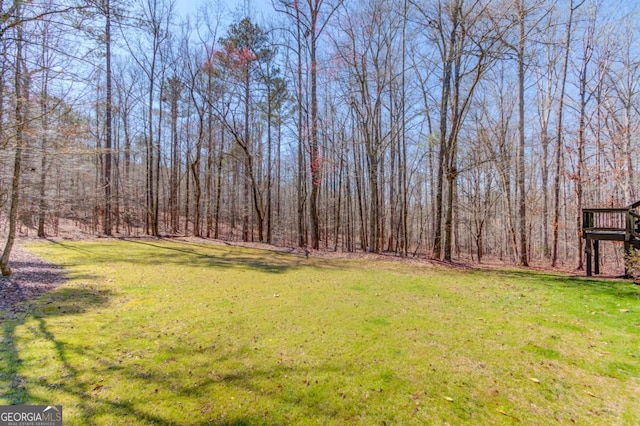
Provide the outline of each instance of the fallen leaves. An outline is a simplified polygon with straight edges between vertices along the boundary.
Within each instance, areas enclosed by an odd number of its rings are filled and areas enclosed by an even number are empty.
[[[19,265],[14,268],[14,273],[11,278],[5,277],[0,277],[0,311],[4,311],[6,316],[13,317],[17,314],[26,314],[29,308],[20,303],[29,300],[33,300],[42,294],[60,285],[66,281],[63,271],[59,266],[46,262],[37,256],[33,255],[17,245],[12,252],[11,260],[14,265]],[[57,311],[61,307],[49,307],[48,312]]]

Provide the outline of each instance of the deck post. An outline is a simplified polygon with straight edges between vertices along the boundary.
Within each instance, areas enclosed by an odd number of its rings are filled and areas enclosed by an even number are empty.
[[[624,271],[624,275],[625,279],[630,277],[629,271],[627,267],[627,256],[630,254],[631,250],[631,245],[629,241],[625,241],[624,244],[625,267]]]
[[[599,244],[599,240],[595,240],[593,241],[594,253],[594,271],[595,275],[599,275],[600,273],[600,261]]]
[[[592,243],[591,238],[587,237],[586,238],[585,250],[586,260],[586,273],[588,277],[592,277]]]

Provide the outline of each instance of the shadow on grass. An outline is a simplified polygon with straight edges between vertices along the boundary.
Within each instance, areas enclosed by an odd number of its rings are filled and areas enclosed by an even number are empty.
[[[53,317],[80,314],[107,304],[113,295],[111,291],[98,289],[90,286],[84,286],[77,288],[62,288],[47,294],[35,303],[31,303],[29,309],[31,313],[15,319],[2,321],[2,341],[0,341],[0,392],[10,405],[35,404],[46,405],[59,402],[47,400],[33,394],[31,390],[37,386],[63,392],[72,396],[77,403],[75,408],[80,411],[80,418],[72,419],[78,424],[94,424],[93,418],[96,413],[96,403],[100,403],[111,412],[119,412],[128,417],[133,417],[144,424],[167,425],[179,425],[179,423],[173,422],[135,408],[133,404],[97,398],[93,392],[95,385],[82,379],[83,372],[78,370],[69,359],[74,350],[66,345],[49,329],[47,320]],[[24,361],[21,357],[17,333],[17,329],[31,320],[35,321],[35,326],[30,326],[30,331],[51,344],[55,360],[62,370],[61,379],[42,377],[35,379],[23,375]],[[249,420],[239,420],[228,424],[255,424]],[[201,424],[213,424],[209,422]]]
[[[51,243],[65,248],[66,249],[70,250],[83,254],[91,254],[93,253],[85,248],[74,246],[76,245],[69,244],[49,238],[45,238],[45,240]]]
[[[119,241],[152,248],[154,252],[138,256],[134,253],[124,257],[121,253],[106,254],[98,251],[93,251],[56,241],[49,241],[54,245],[86,255],[91,256],[91,262],[95,264],[99,263],[108,264],[116,262],[130,263],[137,265],[156,265],[160,264],[171,265],[222,268],[247,268],[272,274],[283,274],[290,270],[304,267],[327,268],[336,268],[335,262],[317,258],[308,258],[293,254],[276,252],[260,249],[251,249],[239,247],[229,247],[225,250],[222,246],[208,245],[181,241],[177,243],[169,240],[157,240],[120,238]]]
[[[41,401],[30,394],[29,388],[33,385],[21,372],[23,364],[17,342],[16,329],[31,319],[35,319],[38,325],[37,333],[53,345],[57,359],[65,369],[65,374],[74,377],[78,375],[68,362],[64,346],[47,328],[46,319],[54,316],[79,314],[96,307],[105,305],[111,297],[110,291],[96,289],[88,286],[84,286],[80,288],[63,288],[47,293],[38,300],[23,302],[27,307],[24,314],[2,321],[2,340],[0,344],[0,351],[2,355],[0,359],[0,387],[4,396],[11,405],[33,403],[52,403],[52,401]]]
[[[212,393],[212,387],[236,388],[242,393],[252,396],[244,402],[250,403],[251,399],[265,399],[273,402],[279,415],[286,414],[289,407],[291,412],[304,411],[304,416],[315,420],[319,424],[333,420],[338,420],[336,417],[341,409],[320,396],[312,395],[315,389],[322,387],[325,392],[338,393],[336,389],[329,389],[322,383],[314,382],[313,377],[323,377],[327,375],[340,376],[344,374],[344,366],[325,364],[314,367],[301,365],[295,366],[268,364],[257,366],[211,372],[204,378],[187,378],[185,373],[176,372],[169,376],[158,372],[141,371],[132,366],[126,369],[127,376],[131,381],[139,380],[152,388],[171,389],[171,393],[176,395],[176,400],[187,399],[206,400]],[[210,419],[196,424],[201,425],[274,425],[283,423],[269,420],[276,415],[266,412],[262,414],[257,412],[243,415],[235,415],[218,411],[218,415],[222,415],[228,419],[222,420]],[[230,359],[240,359],[244,356],[241,349],[213,359],[207,365],[208,369]],[[305,382],[307,387],[298,387],[292,384],[298,382]],[[192,365],[191,367],[198,370],[207,370],[202,366]],[[215,405],[218,401],[212,401]],[[345,424],[350,423],[346,419]],[[169,422],[164,424],[175,424]]]
[[[640,300],[640,286],[634,284],[629,281],[619,279],[611,280],[606,280],[595,278],[578,277],[566,276],[536,272],[522,271],[498,271],[497,274],[504,277],[511,277],[527,281],[533,282],[551,289],[562,289],[596,296],[611,296],[625,300],[629,299],[634,300]]]
[[[96,285],[78,284],[72,286],[63,286],[24,303],[25,307],[23,313],[10,319],[0,320],[1,339],[0,344],[0,393],[7,404],[45,404],[58,403],[46,399],[48,395],[64,394],[70,397],[78,414],[69,420],[75,424],[94,424],[96,418],[106,414],[114,418],[141,424],[172,425],[181,423],[160,412],[154,412],[153,406],[143,406],[144,401],[131,394],[131,401],[100,394],[92,378],[75,361],[78,356],[101,356],[90,348],[73,346],[60,337],[60,332],[52,332],[50,319],[81,314],[106,306],[115,295],[112,291]],[[143,259],[151,264],[162,262],[183,264],[187,263],[220,267],[248,267],[271,273],[281,273],[292,267],[303,266],[305,260],[286,255],[274,256],[268,251],[262,256],[244,255],[243,250],[224,252],[219,255],[208,255],[203,251],[182,246],[166,245],[143,241],[130,242],[154,247],[153,255]],[[179,378],[174,378],[178,384],[177,394],[185,398],[207,391],[207,387],[223,383],[254,392],[262,392],[255,382],[270,376],[286,374],[276,366],[271,369],[244,371],[204,380],[199,386],[193,387]],[[25,369],[34,367],[33,360],[26,358],[33,355],[25,347],[36,343],[24,335],[25,331],[32,334],[35,341],[46,341],[46,362],[55,365],[55,375],[41,376]],[[188,422],[197,425],[268,425],[277,424],[261,413],[241,413],[221,419],[214,418],[198,423]],[[171,388],[172,384],[167,381],[161,372],[140,375],[136,366],[127,366],[125,370],[125,380],[140,381],[144,386],[153,385]],[[111,256],[103,256],[99,250],[87,250],[53,242],[83,255],[95,256],[98,262],[109,263],[114,261]],[[59,284],[70,278],[77,283],[82,281],[91,282],[97,277],[69,272],[59,278]],[[291,401],[277,390],[263,391],[268,398],[279,399],[293,406],[301,402],[297,396]],[[121,256],[126,262],[137,263],[142,259],[117,253],[112,256]],[[311,404],[308,408],[313,411],[322,409]],[[296,370],[292,374],[306,374],[301,370]]]
[[[268,273],[281,274],[293,269],[306,266],[325,267],[330,267],[332,263],[319,259],[308,259],[290,254],[276,252],[260,249],[251,249],[239,247],[230,247],[230,251],[220,255],[208,254],[174,245],[160,244],[145,240],[122,239],[127,242],[144,245],[169,252],[161,257],[168,263],[185,263],[199,265],[205,265],[213,267],[246,267]],[[209,249],[215,248],[215,246],[188,242],[180,242],[179,245],[190,245],[198,248]],[[188,255],[198,260],[176,258],[171,252],[176,252]],[[262,254],[253,256],[242,254],[248,251]]]

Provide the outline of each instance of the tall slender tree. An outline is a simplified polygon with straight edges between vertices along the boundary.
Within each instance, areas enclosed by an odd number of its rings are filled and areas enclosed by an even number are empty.
[[[575,4],[574,0],[570,0],[568,19],[566,25],[566,34],[564,40],[564,55],[562,65],[562,70],[560,76],[560,83],[556,129],[555,169],[553,192],[554,191],[553,239],[551,263],[554,268],[557,264],[558,260],[559,233],[561,204],[560,194],[562,175],[562,163],[564,147],[563,139],[564,111],[564,104],[567,78],[572,37],[574,13],[579,6],[584,3],[584,0],[577,4]]]
[[[3,276],[10,276],[12,272],[9,262],[16,235],[19,204],[20,198],[22,158],[26,144],[27,118],[27,113],[29,106],[29,98],[28,71],[24,57],[24,37],[22,15],[22,6],[20,0],[15,0],[12,12],[15,19],[15,50],[16,54],[15,61],[14,87],[15,103],[15,150],[10,195],[9,226],[7,239],[0,260],[0,271]]]
[[[267,34],[256,24],[252,23],[250,18],[244,18],[238,23],[230,26],[228,36],[220,40],[225,49],[217,55],[222,64],[231,74],[235,74],[236,81],[240,82],[242,88],[237,99],[241,99],[242,113],[242,127],[238,126],[237,116],[233,111],[229,114],[219,110],[218,117],[232,135],[236,144],[240,149],[244,164],[245,178],[243,186],[243,192],[245,199],[245,207],[243,213],[243,241],[250,241],[248,201],[250,191],[253,208],[256,218],[258,229],[258,238],[261,242],[265,241],[264,228],[264,204],[257,174],[257,164],[254,152],[257,148],[251,126],[252,112],[255,105],[252,96],[252,86],[259,74],[260,62],[269,63],[275,51],[268,44]]]

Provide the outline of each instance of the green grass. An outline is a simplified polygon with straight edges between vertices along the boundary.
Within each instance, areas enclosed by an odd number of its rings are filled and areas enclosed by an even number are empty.
[[[640,425],[640,288],[626,282],[589,280],[534,272],[512,271],[461,271],[403,263],[309,258],[210,244],[151,241],[111,241],[31,244],[30,251],[65,266],[70,281],[32,304],[27,315],[1,321],[0,362],[0,404],[63,404],[66,425],[287,425],[536,424]]]

